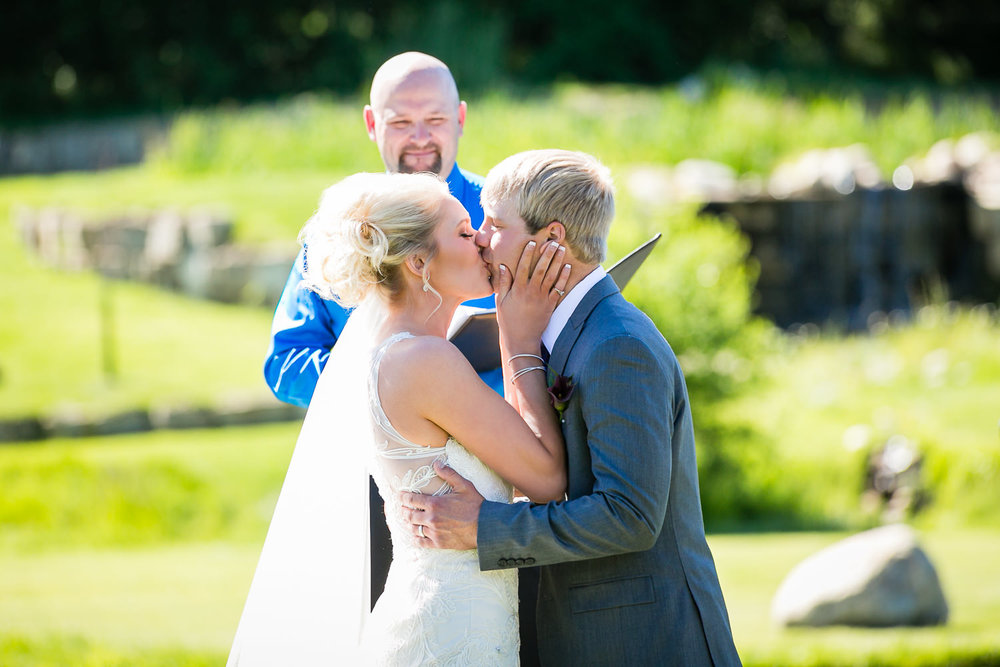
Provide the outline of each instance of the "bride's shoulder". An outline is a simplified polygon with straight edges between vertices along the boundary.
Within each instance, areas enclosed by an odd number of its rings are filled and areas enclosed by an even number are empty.
[[[437,375],[444,371],[460,368],[468,363],[463,354],[449,341],[438,336],[420,335],[405,337],[396,342],[386,352],[381,365],[399,370],[413,372],[433,371]]]

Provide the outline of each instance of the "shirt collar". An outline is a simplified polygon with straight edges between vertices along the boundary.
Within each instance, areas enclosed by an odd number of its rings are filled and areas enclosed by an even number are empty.
[[[556,341],[573,313],[586,294],[608,274],[601,266],[597,266],[566,295],[555,309],[546,328],[542,333],[541,340],[546,349],[551,353]]]
[[[467,182],[462,175],[457,162],[453,164],[451,171],[445,180],[449,187],[449,189],[458,199],[463,199],[464,195],[465,186]]]

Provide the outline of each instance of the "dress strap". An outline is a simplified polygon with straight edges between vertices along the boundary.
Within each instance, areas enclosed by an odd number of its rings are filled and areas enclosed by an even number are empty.
[[[378,379],[381,362],[387,350],[398,341],[416,337],[409,332],[403,331],[390,336],[374,350],[369,378],[369,389],[371,412],[374,423],[387,434],[408,450],[418,450],[411,453],[425,453],[430,449],[437,449],[433,447],[415,443],[402,436],[390,422],[382,407],[378,391]]]

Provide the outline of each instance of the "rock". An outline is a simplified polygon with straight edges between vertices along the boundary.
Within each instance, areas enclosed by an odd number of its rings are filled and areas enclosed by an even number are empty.
[[[677,164],[673,169],[664,166],[646,165],[635,167],[628,172],[625,178],[626,186],[635,199],[648,206],[661,207],[677,202],[730,202],[738,200],[743,194],[735,170],[724,164],[704,159],[686,159]],[[761,189],[759,182],[748,185],[748,190]]]
[[[57,406],[49,416],[42,421],[49,437],[57,438],[68,437],[85,437],[93,434],[93,426],[92,421],[79,406],[66,404]]]
[[[0,420],[0,442],[14,442],[36,440],[45,437],[45,433],[42,425],[37,418],[28,417],[26,418],[17,418]]]
[[[93,426],[95,435],[114,435],[146,431],[151,430],[152,426],[148,412],[144,410],[132,410],[110,415],[94,421]]]
[[[224,401],[218,408],[218,416],[221,426],[235,426],[290,421],[301,421],[305,415],[305,409],[272,399],[262,401],[258,399],[250,400],[231,398]]]
[[[257,251],[249,265],[248,277],[241,291],[241,302],[250,305],[265,306],[272,310],[277,303],[288,279],[289,271],[293,264],[298,251],[297,244],[283,244],[262,248]]]
[[[218,416],[215,412],[207,408],[188,405],[166,405],[153,407],[150,411],[150,421],[152,429],[184,429],[207,428],[217,426],[219,421]]]
[[[794,160],[779,164],[769,178],[767,186],[768,194],[777,199],[827,197],[833,195],[844,195],[852,193],[857,187],[874,188],[881,182],[881,175],[866,147],[856,144],[844,147],[810,150]]]
[[[142,278],[146,280],[168,287],[177,286],[176,268],[184,251],[184,220],[179,211],[168,209],[154,214],[151,218],[143,254]]]
[[[934,144],[922,158],[912,161],[910,165],[914,175],[915,182],[926,184],[934,184],[948,182],[957,182],[961,177],[962,169],[956,160],[955,147],[955,142],[949,139],[942,139]]]
[[[671,171],[668,167],[657,165],[644,165],[632,168],[625,175],[624,180],[626,187],[634,199],[645,205],[653,207],[664,207],[672,202],[672,188]]]
[[[918,544],[914,532],[905,525],[897,524],[871,530],[847,538],[809,557],[794,568],[781,584],[772,602],[772,620],[783,626],[816,626],[843,625],[872,627],[937,625],[947,622],[948,607],[935,570],[928,557]]]
[[[695,159],[686,159],[676,165],[673,172],[673,197],[679,201],[735,201],[739,195],[735,171],[727,165],[709,160]]]
[[[989,154],[983,157],[969,171],[965,177],[964,184],[971,197],[984,207],[994,209],[1000,209],[1000,151]]]

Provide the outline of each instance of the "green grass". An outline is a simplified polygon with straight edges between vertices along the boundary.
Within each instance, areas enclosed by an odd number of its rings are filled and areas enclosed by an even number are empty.
[[[298,247],[295,239],[298,231],[315,210],[323,189],[350,172],[346,170],[327,170],[284,172],[220,172],[185,174],[144,165],[90,173],[66,173],[47,176],[19,176],[0,179],[0,220],[4,221],[0,238],[0,257],[12,256],[21,243],[16,238],[12,216],[19,205],[37,209],[50,206],[80,212],[84,217],[97,218],[110,214],[117,215],[132,209],[145,210],[174,209],[184,211],[203,207],[226,215],[234,222],[239,240],[245,243],[274,243],[294,250]]]
[[[8,634],[0,638],[0,657],[6,667],[63,667],[70,665],[77,667],[131,667],[139,664],[145,667],[207,667],[225,664],[226,652],[216,652],[200,650],[170,649],[125,649],[87,640],[78,636],[54,636],[28,639],[17,635]]]
[[[294,423],[218,430],[171,431],[0,447],[0,629],[0,664],[64,664],[68,655],[82,656],[72,664],[219,664],[231,639],[299,426]],[[1000,535],[994,529],[925,529],[921,540],[938,569],[953,612],[949,624],[941,628],[870,630],[840,628],[783,630],[772,627],[767,616],[772,595],[792,565],[847,533],[719,534],[710,537],[730,611],[737,644],[747,665],[994,665],[1000,646]],[[822,472],[782,470],[822,486]]]
[[[271,320],[269,312],[194,301],[143,286],[118,284],[109,287],[114,310],[109,329],[113,336],[115,374],[110,377],[103,371],[102,340],[104,333],[100,312],[101,285],[94,276],[61,274],[27,267],[14,296],[9,292],[0,299],[0,307],[7,312],[0,327],[0,347],[18,353],[3,355],[0,365],[0,416],[20,416],[54,412],[104,413],[159,404],[205,405],[228,399],[270,400],[261,372]]]
[[[168,542],[213,541],[253,541],[263,538],[299,430],[296,422],[252,427],[181,431],[164,431],[111,437],[48,441],[44,444],[0,445],[0,551],[35,554],[67,548],[147,545]]]
[[[124,663],[169,664],[162,655],[178,656],[178,664],[217,664],[228,649],[258,555],[258,545],[213,543],[110,550],[80,550],[34,555],[0,554],[0,660],[2,664],[45,664],[46,655],[107,655]],[[1000,663],[1000,563],[1000,537],[991,532],[952,531],[927,533],[920,538],[939,571],[952,612],[948,625],[935,628],[899,628],[872,630],[845,628],[780,630],[769,622],[770,599],[785,574],[798,561],[843,536],[831,533],[716,535],[710,537],[732,622],[736,644],[746,665],[794,665],[805,667],[844,665],[987,665]]]
[[[145,285],[104,282],[90,272],[63,272],[44,267],[13,240],[9,226],[0,235],[0,326],[0,417],[42,414],[60,410],[83,413],[105,413],[160,403],[205,405],[229,398],[268,400],[269,392],[262,381],[262,370],[272,315],[264,309],[250,309],[189,299]],[[113,339],[115,377],[107,376],[101,342],[108,331]],[[109,327],[103,324],[100,306],[105,297],[112,305]]]
[[[259,545],[203,544],[173,545],[123,550],[93,550],[27,555],[0,555],[0,590],[0,623],[4,635],[26,638],[33,641],[50,637],[77,638],[122,649],[144,648],[225,651],[231,642],[259,553]]]
[[[713,535],[710,539],[731,618],[736,643],[745,665],[792,665],[816,667],[842,665],[972,665],[1000,664],[1000,584],[1000,535],[993,531],[930,531],[918,538],[938,571],[951,612],[947,625],[929,628],[864,629],[843,627],[782,629],[771,623],[769,612],[772,596],[791,568],[801,560],[845,536],[837,533],[798,533],[750,535]]]
[[[868,102],[859,91],[837,94],[797,91],[771,82],[722,76],[705,79],[699,91],[683,86],[653,87],[565,84],[515,97],[505,91],[469,100],[469,112],[460,154],[460,164],[481,173],[516,151],[544,147],[559,147],[592,152],[613,168],[646,163],[671,165],[688,158],[712,159],[730,165],[739,173],[767,174],[782,160],[808,149],[865,143],[884,174],[889,174],[908,157],[926,152],[935,141],[971,132],[1000,130],[1000,123],[988,100],[944,92],[932,99],[924,92],[894,93],[877,106]],[[323,170],[345,173],[382,168],[363,129],[360,111],[364,101],[360,99],[334,99],[309,94],[274,103],[253,105],[236,114],[226,109],[184,113],[169,142],[160,148],[155,161],[160,168],[185,173],[219,172],[248,173]]]

